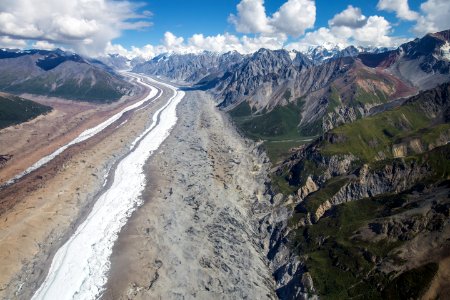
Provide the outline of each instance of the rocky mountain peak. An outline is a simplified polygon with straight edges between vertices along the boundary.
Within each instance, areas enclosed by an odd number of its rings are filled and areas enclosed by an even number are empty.
[[[413,59],[423,56],[434,55],[441,55],[441,47],[448,43],[450,39],[450,30],[449,30],[428,34],[421,38],[417,38],[410,42],[404,44],[399,47],[405,54],[408,58]]]
[[[449,29],[447,30],[446,30],[438,32],[431,34],[432,35],[433,35],[442,39],[448,42],[449,40],[450,42],[450,29]]]

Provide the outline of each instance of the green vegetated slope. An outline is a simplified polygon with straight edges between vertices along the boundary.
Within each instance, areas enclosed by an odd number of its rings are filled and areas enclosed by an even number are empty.
[[[381,114],[359,120],[351,124],[346,124],[331,131],[330,133],[342,138],[336,142],[324,141],[321,147],[321,152],[326,155],[348,154],[350,153],[368,162],[385,158],[391,158],[394,154],[393,147],[410,141],[414,139],[420,141],[420,147],[427,149],[442,134],[448,132],[450,128],[450,124],[446,123],[441,123],[435,124],[437,120],[431,115],[425,113],[420,107],[420,103],[411,103]]]
[[[311,137],[305,136],[299,132],[298,127],[301,120],[301,114],[303,103],[301,97],[295,101],[285,106],[276,106],[273,110],[255,114],[247,102],[243,102],[229,112],[236,124],[243,132],[247,136],[256,140],[263,140],[265,148],[271,160],[275,162],[289,154],[289,149],[306,143],[311,140]]]
[[[39,50],[30,50],[19,52],[12,50],[0,50],[0,90],[10,93],[17,94],[28,93],[90,102],[107,103],[118,100],[123,96],[130,93],[132,89],[132,85],[119,75],[109,68],[98,61],[84,58],[74,53],[65,52],[58,49],[53,51]]]
[[[292,139],[300,137],[297,128],[297,127],[301,119],[301,111],[302,103],[300,99],[295,103],[291,103],[285,106],[278,106],[271,111],[253,115],[250,107],[247,102],[243,102],[231,111],[230,114],[235,120],[241,129],[250,137],[257,139],[277,140],[282,139]]]
[[[324,159],[351,155],[355,157],[349,172],[345,174],[335,175],[320,185],[319,190],[310,194],[296,207],[294,215],[289,223],[292,228],[290,239],[292,248],[304,261],[306,269],[312,276],[317,294],[323,299],[416,299],[426,291],[438,270],[440,261],[448,257],[448,252],[434,254],[430,259],[410,261],[402,258],[402,252],[417,239],[425,239],[435,236],[435,245],[426,242],[416,251],[431,254],[434,246],[445,250],[446,237],[442,233],[448,232],[450,201],[450,146],[448,142],[450,135],[449,113],[450,84],[443,84],[437,88],[412,97],[399,107],[335,128],[313,143],[311,147],[303,152],[303,157],[291,169],[287,169],[277,176],[274,183],[281,192],[293,193],[304,184],[308,176],[316,178],[324,173],[328,166],[323,164]],[[338,192],[346,183],[353,181],[364,164],[371,172],[383,176],[397,176],[385,171],[387,166],[415,166],[427,171],[427,175],[407,189],[336,205],[313,224],[305,224],[304,220]]]
[[[379,164],[394,158],[411,156],[425,152],[448,142],[450,135],[450,111],[449,107],[450,99],[450,84],[446,83],[437,88],[420,94],[411,98],[399,107],[340,126],[328,132],[322,137],[314,142],[314,154],[326,157],[350,155],[355,156],[359,164],[366,163]],[[311,174],[323,172],[322,168],[317,170],[315,164],[305,160],[301,169]],[[303,179],[299,184],[305,183]]]
[[[86,77],[80,80],[76,79],[71,79],[59,80],[57,75],[49,74],[45,74],[45,75],[34,77],[22,82],[9,86],[5,87],[6,91],[14,93],[27,93],[72,99],[77,100],[81,100],[90,102],[107,103],[113,102],[124,95],[116,88],[113,88],[111,83],[108,83],[109,78],[106,76],[99,76],[96,78],[94,83],[90,77]]]
[[[300,97],[291,102],[292,93],[288,88],[283,95],[284,99],[290,101],[288,105],[274,107],[270,110],[265,109],[261,112],[254,112],[246,100],[242,102],[229,112],[232,118],[245,135],[256,140],[263,140],[265,148],[270,159],[275,163],[287,157],[290,153],[290,149],[306,144],[323,133],[322,120],[327,115],[320,115],[306,122],[302,122],[302,114],[305,104],[305,97]],[[378,77],[367,71],[357,69],[347,76],[340,77],[327,87],[322,89],[321,98],[326,102],[320,105],[326,105],[325,113],[331,113],[340,107],[355,108],[358,118],[362,117],[358,110],[366,105],[373,105],[387,103],[389,96],[381,89],[394,90],[393,83],[383,77]],[[374,92],[366,91],[370,87]],[[368,85],[364,89],[361,84]]]
[[[0,129],[13,125],[28,121],[42,114],[45,114],[51,111],[53,109],[51,107],[45,106],[32,101],[15,96],[4,94],[0,94]]]
[[[450,146],[446,145],[418,155],[406,158],[429,164],[434,171],[422,182],[403,192],[382,195],[341,204],[332,209],[314,224],[300,227],[292,231],[290,239],[293,248],[300,257],[305,258],[305,265],[315,284],[316,292],[324,299],[344,299],[351,298],[374,299],[416,299],[426,291],[438,269],[439,261],[447,257],[448,253],[439,253],[425,262],[404,260],[399,255],[414,240],[433,235],[441,235],[448,223],[450,203],[449,197],[450,187]],[[347,179],[337,176],[308,198],[304,207],[311,211],[317,208],[317,201],[324,201],[332,197]],[[307,211],[297,211],[290,221],[291,226],[296,226],[299,220],[305,217]],[[426,253],[433,251],[433,246],[430,241],[429,248],[419,249]],[[444,244],[447,237],[443,236],[440,241],[435,241],[436,245]]]
[[[416,299],[427,289],[438,269],[437,263],[432,261],[424,263],[418,267],[409,267],[404,271],[399,271],[395,268],[390,272],[383,272],[380,266],[391,264],[395,266],[412,265],[400,258],[396,250],[422,232],[411,230],[397,236],[385,236],[381,234],[367,234],[363,231],[389,224],[397,225],[391,221],[399,218],[406,224],[413,224],[417,226],[429,226],[430,230],[426,229],[422,231],[438,231],[443,227],[447,217],[445,208],[439,211],[444,205],[450,186],[447,182],[440,187],[426,192],[423,186],[418,186],[403,193],[363,199],[343,204],[337,207],[326,217],[321,219],[316,225],[302,227],[296,231],[292,247],[303,257],[307,257],[306,266],[313,279],[318,293],[322,299],[347,299],[351,298],[372,299]],[[422,207],[435,201],[440,204],[431,207],[435,214],[433,220],[427,220],[427,215],[422,213]],[[406,215],[414,207],[418,212],[412,216]],[[445,191],[442,195],[435,196],[439,189]],[[406,228],[398,225],[398,230]]]

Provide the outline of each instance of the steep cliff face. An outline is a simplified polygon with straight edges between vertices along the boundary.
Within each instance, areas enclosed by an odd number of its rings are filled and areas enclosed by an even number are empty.
[[[274,50],[261,49],[252,55],[246,58],[241,64],[237,65],[220,79],[220,83],[214,89],[220,96],[223,100],[220,106],[225,108],[236,104],[245,99],[252,106],[261,109],[267,106],[272,107],[276,106],[281,100],[285,98],[284,92],[289,88],[287,85],[298,76],[298,72],[310,64],[307,59],[301,60],[292,60],[288,52],[284,50]],[[302,57],[302,53],[297,53],[297,57]],[[295,95],[291,95],[287,98],[295,97]],[[284,100],[284,104],[288,103]]]
[[[368,292],[378,297],[394,293],[395,280],[388,279],[390,271],[402,278],[428,270],[430,274],[417,279],[415,290],[406,295],[416,297],[425,291],[439,268],[448,268],[444,261],[448,254],[446,250],[449,246],[445,238],[450,232],[450,224],[447,217],[450,204],[448,179],[450,175],[450,147],[443,146],[410,161],[396,160],[390,163],[370,167],[366,165],[347,176],[337,176],[320,186],[309,177],[296,195],[287,196],[275,194],[270,214],[260,220],[260,232],[277,285],[277,294],[280,299],[314,299],[318,295],[325,298],[339,295],[344,298]],[[350,286],[360,281],[367,289],[351,291]],[[433,244],[440,250],[432,259],[429,255],[435,251]],[[415,254],[408,253],[408,247],[416,247]],[[417,245],[423,238],[428,241]],[[397,255],[403,257],[404,261],[398,260]],[[342,234],[341,230],[342,226],[347,229]],[[325,201],[318,205],[317,199]],[[318,261],[319,257],[323,257],[323,261]],[[349,291],[342,294],[338,291]],[[355,261],[354,265],[348,259]]]
[[[398,49],[375,55],[369,55],[363,54],[358,57],[368,66],[385,69],[389,72],[403,81],[407,82],[421,90],[431,89],[442,83],[446,82],[450,80],[450,57],[448,53],[450,30],[428,34],[422,38],[401,45]]]

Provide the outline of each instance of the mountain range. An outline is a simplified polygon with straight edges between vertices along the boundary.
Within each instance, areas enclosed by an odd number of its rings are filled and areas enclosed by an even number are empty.
[[[125,95],[130,93],[132,89],[132,85],[119,75],[111,68],[98,60],[85,58],[77,54],[60,50],[59,49],[51,51],[43,50],[14,50],[0,49],[0,90],[5,92],[17,94],[26,93],[59,97],[63,98],[88,101],[93,102],[108,102],[116,100]]]
[[[302,105],[302,112],[297,124],[303,136],[315,136],[344,123],[351,122],[368,114],[373,107],[416,94],[420,90],[429,89],[449,80],[448,30],[439,33],[431,34],[402,45],[396,49],[381,48],[375,49],[348,47],[343,49],[338,47],[319,47],[310,49],[305,53],[295,51],[262,49],[250,55],[242,55],[236,52],[221,54],[206,52],[198,54],[167,54],[158,56],[147,62],[135,66],[133,71],[194,83],[200,88],[207,89],[215,94],[220,101],[219,106],[227,110],[246,110],[250,112],[247,118],[247,127],[251,127],[252,119],[272,113],[274,109],[288,105]],[[279,134],[283,135],[283,130],[278,130]]]
[[[325,299],[367,298],[374,299],[414,299],[423,297],[431,289],[442,297],[450,287],[442,275],[450,269],[448,261],[450,228],[450,147],[450,30],[429,34],[401,45],[395,49],[365,49],[350,47],[345,49],[327,46],[311,49],[304,53],[295,51],[262,49],[250,55],[205,53],[185,55],[163,55],[134,67],[134,71],[193,83],[197,88],[207,90],[216,96],[218,107],[228,112],[233,121],[245,136],[260,141],[273,164],[269,191],[273,196],[273,207],[260,221],[259,231],[267,243],[268,258],[277,284],[277,294],[280,299],[306,299],[316,296]]]

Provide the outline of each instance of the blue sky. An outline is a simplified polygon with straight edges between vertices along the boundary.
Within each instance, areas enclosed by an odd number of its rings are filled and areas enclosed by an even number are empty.
[[[167,1],[159,0],[150,0],[148,1],[135,1],[142,4],[141,11],[148,10],[153,13],[151,20],[154,26],[139,31],[133,30],[125,31],[121,37],[114,40],[115,43],[119,43],[127,48],[133,46],[141,47],[147,44],[159,44],[163,38],[165,32],[169,31],[178,36],[187,38],[197,33],[202,33],[205,35],[214,35],[227,32],[238,35],[242,35],[235,30],[234,26],[227,21],[229,15],[236,12],[236,5],[241,1],[237,0],[190,0],[192,1],[178,0]],[[411,30],[414,22],[396,18],[395,13],[377,10],[376,8],[378,0],[316,0],[316,8],[317,14],[314,28],[319,28],[327,25],[328,21],[336,14],[345,9],[349,4],[361,8],[363,14],[367,16],[374,15],[384,16],[390,23],[394,24],[392,33],[398,36],[407,37],[413,37],[417,35]],[[267,14],[271,14],[277,10],[285,1],[281,0],[265,0],[265,5]],[[415,0],[409,0],[409,7],[415,11],[419,11],[420,5],[425,1]],[[315,29],[308,29],[309,32]]]
[[[37,1],[33,0],[0,0],[0,48],[28,48],[51,49],[58,47],[92,56],[116,53],[129,57],[140,56],[147,58],[166,52],[190,53],[207,50],[222,52],[234,50],[244,53],[250,53],[262,48],[277,49],[281,48],[303,50],[319,45],[330,46],[395,47],[412,38],[422,36],[427,33],[450,29],[450,0],[224,0],[72,0],[68,1],[54,0]]]

